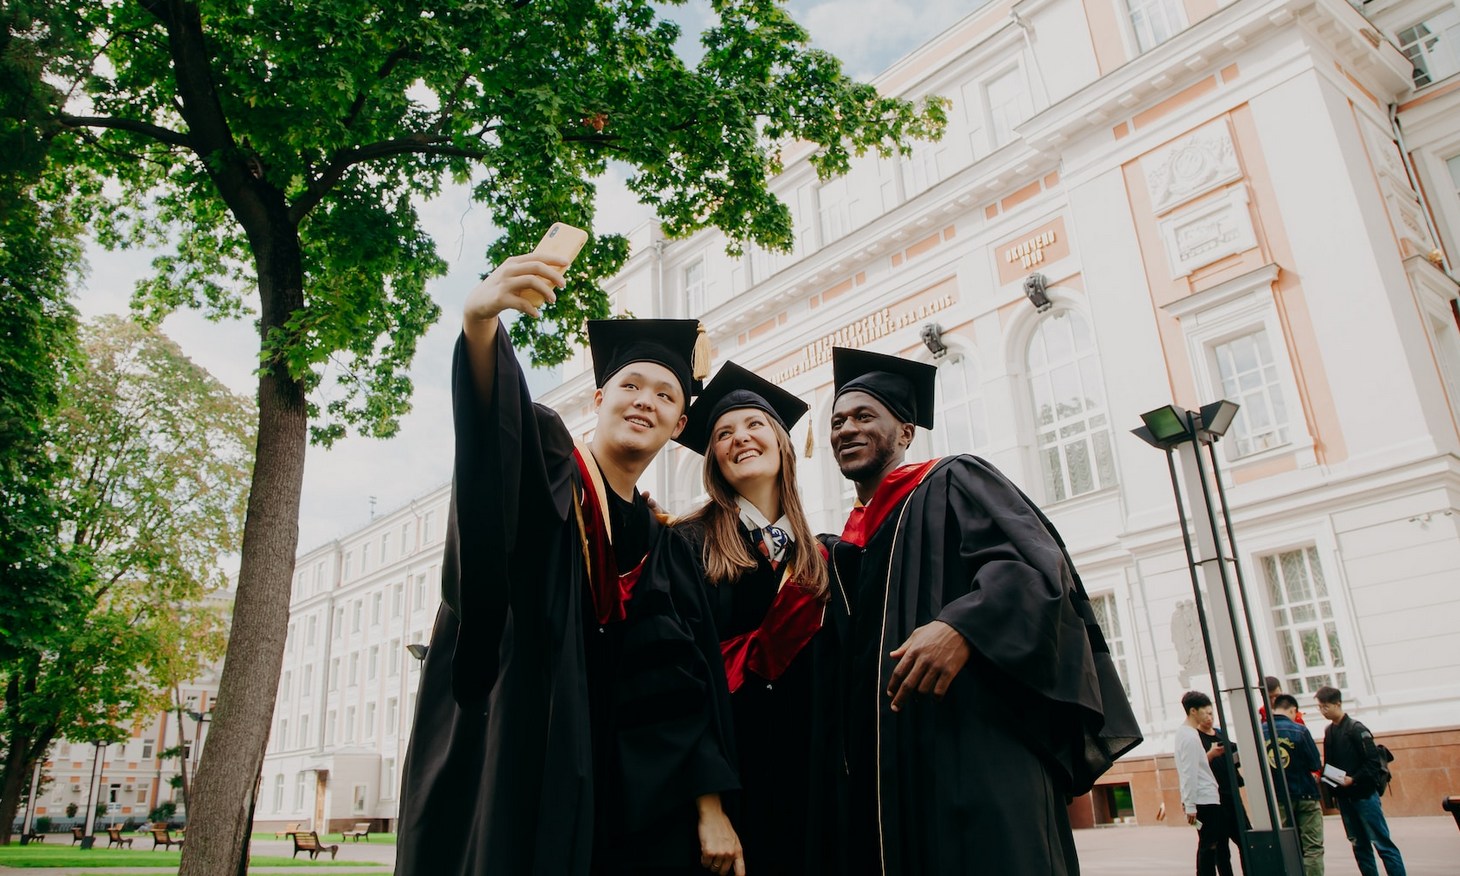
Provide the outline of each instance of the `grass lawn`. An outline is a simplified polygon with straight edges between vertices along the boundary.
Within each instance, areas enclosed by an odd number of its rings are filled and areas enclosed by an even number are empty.
[[[0,847],[0,867],[27,868],[56,867],[116,868],[165,867],[176,864],[180,853],[175,850],[161,850],[153,851],[94,848],[88,851],[59,845],[48,847],[44,844],[32,844],[25,846],[12,845]],[[322,859],[311,862],[306,856],[295,860],[285,856],[256,856],[252,857],[250,869],[293,866],[351,867],[357,870],[363,867],[384,867],[370,862]],[[378,876],[381,870],[372,871]]]
[[[366,839],[358,841],[360,845],[373,844],[396,845],[396,833],[381,833],[371,832]],[[356,839],[342,840],[338,831],[333,831],[327,834],[320,833],[320,840],[329,844],[342,843],[341,850],[357,844]],[[253,832],[251,836],[253,841],[269,840],[289,841],[285,838],[277,837],[273,831]]]

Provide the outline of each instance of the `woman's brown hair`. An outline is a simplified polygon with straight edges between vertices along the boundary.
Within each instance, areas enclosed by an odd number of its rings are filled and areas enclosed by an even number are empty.
[[[706,451],[703,478],[709,501],[686,518],[684,523],[701,525],[705,534],[702,555],[707,581],[716,586],[730,582],[758,565],[742,536],[741,512],[736,492],[723,475],[711,447]],[[791,556],[789,578],[793,582],[825,599],[828,588],[828,574],[818,546],[807,521],[797,488],[795,455],[788,432],[772,417],[766,417],[776,437],[780,462],[778,497],[782,515],[787,518],[796,547]]]

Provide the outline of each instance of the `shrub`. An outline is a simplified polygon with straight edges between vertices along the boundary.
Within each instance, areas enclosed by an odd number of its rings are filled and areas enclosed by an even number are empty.
[[[42,834],[51,832],[52,820],[50,816],[43,816],[35,817],[33,824],[33,828],[34,832]]]
[[[79,805],[74,801],[67,804],[65,808],[65,813],[68,818],[74,818],[79,810]]]

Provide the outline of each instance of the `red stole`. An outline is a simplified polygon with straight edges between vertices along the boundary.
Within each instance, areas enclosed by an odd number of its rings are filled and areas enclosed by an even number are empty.
[[[918,485],[939,460],[935,458],[929,461],[901,466],[886,476],[876,489],[871,499],[864,505],[857,505],[851,511],[841,536],[842,540],[862,548],[889,515]]]
[[[775,598],[757,629],[721,641],[721,648],[729,690],[733,694],[744,684],[748,670],[769,681],[777,680],[821,627],[825,610],[823,601],[815,594],[789,580],[790,563],[783,563],[784,570]],[[818,545],[823,557],[827,556],[825,549]]]
[[[606,490],[596,462],[587,448],[578,443],[574,450],[574,458],[578,466],[583,484],[583,495],[575,498],[575,507],[587,574],[587,580],[595,616],[600,624],[623,620],[626,615],[626,606],[644,567],[647,554],[628,572],[620,574],[611,538]]]

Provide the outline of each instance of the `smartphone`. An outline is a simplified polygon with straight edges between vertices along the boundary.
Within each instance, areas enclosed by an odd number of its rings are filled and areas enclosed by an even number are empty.
[[[554,222],[531,253],[542,259],[565,267],[571,264],[587,242],[588,233],[581,229],[559,222]]]
[[[564,272],[581,251],[588,238],[587,231],[559,222],[554,222],[547,231],[534,249],[531,254],[552,264],[559,265]],[[535,293],[529,292],[525,294],[539,309],[545,302],[545,298]]]

